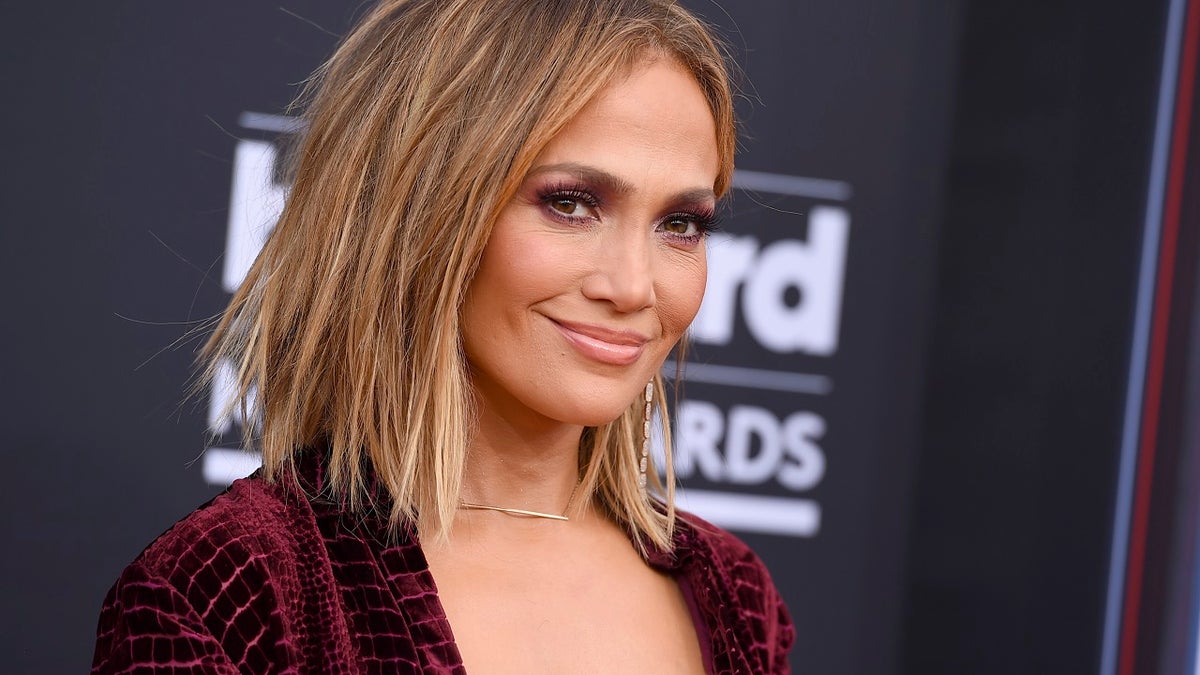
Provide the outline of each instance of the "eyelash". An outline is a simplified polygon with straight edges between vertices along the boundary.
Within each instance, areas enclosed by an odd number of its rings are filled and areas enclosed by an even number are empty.
[[[551,217],[570,224],[578,223],[584,217],[565,214],[554,209],[552,203],[559,201],[574,201],[593,209],[601,208],[601,200],[583,186],[563,184],[559,184],[548,187],[539,193],[538,198]],[[684,235],[662,230],[669,238],[684,243],[695,243],[704,239],[708,234],[719,229],[719,219],[712,210],[700,209],[693,211],[684,210],[670,213],[660,219],[656,228],[676,220],[684,220],[693,222],[697,232],[692,235]]]

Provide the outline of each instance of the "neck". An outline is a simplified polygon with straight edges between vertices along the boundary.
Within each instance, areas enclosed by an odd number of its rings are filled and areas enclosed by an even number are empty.
[[[482,409],[475,436],[468,451],[462,491],[462,502],[555,515],[568,515],[568,501],[571,513],[580,510],[580,499],[571,499],[578,482],[578,447],[583,428],[579,426],[549,423],[519,427]]]

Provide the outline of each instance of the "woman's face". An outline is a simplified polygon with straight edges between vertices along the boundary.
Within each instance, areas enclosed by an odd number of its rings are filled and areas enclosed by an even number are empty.
[[[662,58],[645,63],[601,92],[547,146],[496,223],[465,302],[462,320],[464,347],[481,407],[516,424],[554,422],[591,426],[607,423],[620,415],[642,391],[695,316],[702,298],[706,277],[705,233],[716,209],[713,188],[719,169],[715,124],[705,99],[694,78],[671,59]]]

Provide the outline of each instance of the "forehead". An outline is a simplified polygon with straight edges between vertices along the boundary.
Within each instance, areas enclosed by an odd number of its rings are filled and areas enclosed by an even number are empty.
[[[570,163],[586,163],[636,183],[648,172],[659,173],[665,170],[678,182],[686,182],[690,188],[702,184],[711,188],[716,179],[720,163],[716,137],[716,124],[707,100],[692,74],[671,58],[653,57],[638,63],[604,87],[546,145],[535,160],[534,167]]]

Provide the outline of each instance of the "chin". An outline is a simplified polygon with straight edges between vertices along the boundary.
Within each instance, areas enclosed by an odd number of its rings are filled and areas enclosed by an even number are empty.
[[[589,427],[603,426],[617,419],[633,405],[636,396],[593,396],[573,397],[562,395],[556,401],[551,416],[563,422]]]

